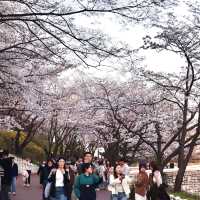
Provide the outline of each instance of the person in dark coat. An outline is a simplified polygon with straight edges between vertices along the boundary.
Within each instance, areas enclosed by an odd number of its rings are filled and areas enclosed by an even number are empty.
[[[4,171],[4,175],[1,179],[1,200],[8,200],[10,199],[9,194],[10,189],[12,181],[11,168],[12,170],[12,158],[7,156],[10,154],[9,153],[7,150],[4,150],[2,154],[3,154],[3,156],[0,160],[0,166],[2,167]]]
[[[37,173],[40,177],[40,184],[43,185],[43,170],[46,165],[46,161],[43,161],[41,165],[40,165],[38,170]]]
[[[16,194],[16,182],[18,175],[18,166],[15,162],[14,157],[12,157],[12,166],[11,173],[12,177],[11,192],[15,197]]]
[[[47,159],[47,164],[43,167],[41,172],[40,172],[42,177],[41,182],[41,183],[43,187],[43,199],[45,200],[45,198],[44,194],[45,188],[48,182],[48,178],[50,173],[54,167],[53,162],[50,158],[48,161]]]
[[[163,181],[159,167],[156,162],[152,161],[150,164],[150,169],[151,167],[152,173],[150,175],[149,180],[150,184],[150,188],[148,196],[148,199],[155,200],[170,200],[170,198],[167,192],[164,183],[163,185]]]

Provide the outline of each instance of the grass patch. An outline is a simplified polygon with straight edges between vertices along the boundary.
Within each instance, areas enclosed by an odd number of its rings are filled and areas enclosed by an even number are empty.
[[[178,192],[176,193],[170,193],[174,195],[174,196],[178,196],[182,198],[182,199],[193,200],[200,200],[200,196],[194,195],[189,194],[185,192]]]

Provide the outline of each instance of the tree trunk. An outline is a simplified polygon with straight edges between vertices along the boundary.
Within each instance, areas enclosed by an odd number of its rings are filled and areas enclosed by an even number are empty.
[[[14,143],[15,153],[16,155],[21,156],[23,152],[23,150],[20,145],[20,141],[21,131],[20,129],[16,129],[16,134]]]
[[[187,166],[183,160],[184,163],[180,166],[180,167],[177,174],[175,182],[174,191],[175,192],[181,192],[181,188],[185,172]]]
[[[45,154],[47,160],[48,158],[49,160],[51,153],[51,151],[49,149],[45,148],[44,149]]]
[[[59,151],[60,153],[59,152],[60,156],[65,156],[66,154],[65,155],[64,150],[63,143],[60,147]]]
[[[57,157],[58,154],[59,144],[56,143],[53,151],[53,157]]]
[[[16,155],[21,157],[23,153],[23,149],[19,146],[15,149],[15,153]]]
[[[184,153],[185,155],[185,142],[187,134],[187,125],[188,107],[188,98],[189,94],[187,92],[185,95],[184,105],[183,116],[183,128],[181,136],[179,142],[180,148],[178,156],[178,167],[179,169],[176,177],[174,189],[175,192],[179,192],[181,191],[181,187],[183,180],[184,175],[187,165],[186,159]],[[185,84],[187,85],[187,83]],[[185,87],[187,88],[187,86]]]

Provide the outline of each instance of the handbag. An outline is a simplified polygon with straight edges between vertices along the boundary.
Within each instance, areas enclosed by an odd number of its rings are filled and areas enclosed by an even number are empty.
[[[50,195],[51,188],[52,184],[52,182],[48,182],[46,185],[44,192],[45,199],[46,197],[47,199]]]

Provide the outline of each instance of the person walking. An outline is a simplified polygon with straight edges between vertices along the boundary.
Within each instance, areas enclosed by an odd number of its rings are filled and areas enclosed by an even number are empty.
[[[71,197],[72,195],[73,187],[75,179],[75,173],[71,166],[71,162],[69,161],[68,160],[65,164],[66,171],[68,172],[68,180],[69,178],[68,190],[67,199],[69,200],[73,199]]]
[[[76,162],[74,166],[75,172],[77,174],[78,174],[82,171],[81,170],[80,168],[83,162],[83,158],[79,158]]]
[[[101,184],[100,182],[99,187],[101,189],[105,189],[107,183],[105,182],[107,181],[106,176],[106,168],[104,164],[104,160],[99,160],[99,167],[98,172],[101,182],[100,180]]]
[[[164,185],[163,187],[163,182],[160,170],[159,171],[159,166],[155,163],[157,162],[152,161],[151,163],[150,161],[150,169],[152,170],[152,174],[151,172],[149,179],[150,184],[150,188],[149,192],[148,199],[153,200],[170,200],[170,198],[166,191]]]
[[[52,170],[49,176],[48,181],[52,183],[50,191],[50,200],[67,200],[67,196],[69,187],[69,175],[66,169],[65,168],[65,159],[62,157],[60,157],[57,162],[57,168]]]
[[[2,165],[3,154],[3,150],[1,148],[0,151],[0,199],[3,199],[2,184],[2,180],[4,176],[4,169]]]
[[[123,170],[121,166],[120,165],[116,165],[114,168],[114,173],[110,175],[109,182],[108,190],[111,191],[112,195],[112,200],[127,200],[129,198],[130,192],[130,188],[129,183],[130,181],[128,176],[123,174]]]
[[[40,183],[43,187],[43,171],[46,165],[46,161],[43,161],[40,165],[38,170],[37,173],[37,174],[40,178]]]
[[[146,195],[148,190],[149,184],[149,178],[147,172],[146,173],[147,166],[145,162],[140,162],[139,167],[139,172],[136,177],[135,188],[135,200],[145,200],[147,199]]]
[[[54,167],[53,162],[51,159],[48,159],[46,163],[47,163],[42,169],[40,172],[40,176],[43,178],[40,180],[43,188],[43,194],[42,192],[43,198],[44,200],[46,199],[44,193],[46,186],[48,182],[48,178],[50,174],[50,173]]]
[[[96,200],[96,190],[95,190],[99,182],[99,177],[95,174],[93,172],[93,166],[89,163],[84,163],[82,166],[82,171],[83,173],[76,177],[75,183],[74,186],[74,192],[76,196],[79,200]]]
[[[106,183],[109,184],[109,178],[112,173],[112,167],[111,163],[107,160],[105,162],[105,166],[106,172],[105,170]]]
[[[30,159],[28,159],[30,158],[26,159],[25,166],[25,168],[28,174],[28,176],[26,176],[25,182],[24,186],[29,187],[30,187],[31,181],[31,176],[32,164]]]
[[[11,173],[12,179],[11,188],[11,192],[15,197],[16,193],[16,182],[18,175],[18,166],[15,162],[15,158],[13,156],[12,158],[12,164]]]
[[[10,156],[9,158],[9,151],[5,150],[3,150],[1,159],[0,160],[0,165],[2,168],[4,172],[3,176],[1,178],[1,192],[0,196],[1,200],[10,200],[10,196],[9,194],[11,186],[12,180],[11,170],[12,168],[12,160]]]

